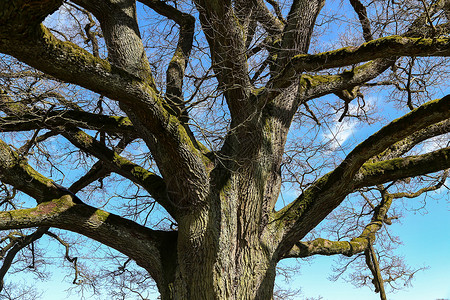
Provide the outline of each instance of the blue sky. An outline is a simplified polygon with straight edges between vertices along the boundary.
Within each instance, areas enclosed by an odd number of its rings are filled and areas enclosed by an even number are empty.
[[[450,246],[449,200],[448,195],[443,195],[440,199],[427,201],[427,213],[411,213],[403,219],[403,224],[394,224],[395,228],[391,228],[394,233],[401,236],[403,243],[397,252],[404,255],[407,263],[414,266],[429,266],[429,269],[417,273],[411,287],[394,293],[388,293],[388,300],[425,300],[450,299],[450,259],[448,258]],[[351,300],[376,300],[380,297],[367,287],[355,288],[349,283],[339,280],[335,282],[328,280],[335,257],[316,256],[312,261],[302,263],[300,267],[300,273],[293,278],[289,283],[284,283],[280,278],[278,283],[292,289],[301,289],[302,293],[297,299],[302,300],[308,297],[323,297],[323,300],[338,300],[342,299]],[[43,299],[50,300],[79,300],[80,296],[74,293],[68,295],[65,290],[74,286],[66,282],[71,280],[70,274],[53,266],[52,275],[49,282],[42,282],[21,274],[7,276],[6,280],[29,285],[35,285],[37,289],[43,292]],[[286,264],[292,264],[287,259]],[[421,199],[414,199],[411,201],[418,201]],[[156,299],[156,296],[149,299]],[[64,279],[67,274],[68,278]]]
[[[412,287],[406,289],[406,290],[388,294],[388,300],[425,300],[450,299],[450,261],[448,257],[450,252],[450,237],[449,198],[448,194],[436,194],[436,200],[428,199],[426,210],[419,213],[409,212],[402,220],[402,224],[395,224],[391,226],[391,230],[402,238],[403,244],[396,252],[404,256],[407,263],[416,267],[429,266],[427,270],[417,273]],[[331,268],[336,257],[316,257],[310,262],[301,263],[300,274],[295,276],[287,285],[292,288],[300,288],[302,292],[298,299],[322,296],[324,300],[335,300],[344,299],[348,300],[373,299],[380,299],[370,288],[355,288],[349,283],[339,280],[335,282],[330,281],[326,278],[332,273]],[[74,294],[68,295],[65,291],[73,285],[66,283],[71,281],[71,275],[55,266],[47,268],[53,273],[49,282],[41,282],[30,276],[21,274],[7,276],[6,280],[35,286],[44,293],[43,299],[50,300],[73,300],[80,299],[79,295]],[[363,135],[367,136],[373,129],[363,132],[359,132],[356,125],[351,123],[344,123],[340,125],[345,129],[338,139],[339,143],[345,143],[350,139],[359,138]],[[394,117],[400,113],[390,107],[387,113]],[[419,203],[421,198],[408,200]],[[295,197],[295,193],[289,196]],[[65,279],[66,274],[70,277]]]
[[[413,286],[398,292],[386,294],[389,300],[425,300],[450,299],[450,261],[448,257],[450,248],[450,231],[448,195],[437,201],[430,200],[427,206],[428,213],[423,215],[419,213],[411,213],[403,219],[403,224],[393,225],[392,231],[401,237],[403,244],[396,253],[404,255],[407,263],[413,266],[429,266],[429,269],[417,273],[412,283]],[[349,283],[339,280],[335,283],[326,279],[330,273],[335,257],[315,257],[312,262],[303,264],[301,268],[301,274],[289,284],[293,287],[301,287],[304,297],[315,297],[322,296],[324,300],[335,300],[344,299],[348,300],[375,299],[380,297],[367,287],[355,288]],[[415,202],[420,199],[411,199]]]

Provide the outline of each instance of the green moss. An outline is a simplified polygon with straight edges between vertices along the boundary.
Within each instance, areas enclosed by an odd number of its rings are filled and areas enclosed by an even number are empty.
[[[314,76],[305,74],[299,77],[299,86],[304,90],[322,85],[328,83],[333,82],[337,82],[342,80],[342,77],[338,75],[318,75]]]
[[[94,214],[93,217],[100,222],[105,222],[110,215],[111,214],[107,212],[99,209],[97,209]]]
[[[51,180],[34,170],[26,161],[22,161],[19,165],[32,179],[37,181],[43,184],[48,187],[51,186],[52,182],[52,180]]]
[[[131,173],[132,175],[141,180],[144,181],[148,178],[154,174],[143,168],[142,167],[131,162],[127,159],[122,157],[116,153],[114,153],[114,158],[113,156],[112,161],[121,169],[123,169]]]
[[[222,200],[226,200],[227,199],[229,195],[233,193],[232,185],[232,181],[231,179],[227,179],[222,188],[220,189],[219,193]]]
[[[253,96],[257,97],[261,95],[262,93],[266,91],[266,88],[265,87],[261,87],[259,88],[254,89],[250,92],[254,95]]]
[[[131,173],[137,180],[139,180],[144,187],[156,195],[159,193],[165,193],[166,187],[164,181],[157,175],[151,172],[140,166],[135,164],[115,153],[112,159],[113,163],[114,163],[121,169]]]
[[[71,42],[65,41],[61,41],[55,38],[53,34],[41,23],[38,33],[42,39],[44,39],[47,44],[55,49],[59,49],[64,55],[69,57],[73,62],[77,62],[76,65],[90,65],[96,68],[101,67],[104,71],[109,73],[112,72],[112,66],[107,61],[100,58],[96,57],[89,52],[85,50],[77,45]]]
[[[395,158],[387,161],[383,161],[372,163],[367,163],[363,165],[361,169],[361,173],[366,176],[367,175],[371,175],[376,174],[380,172],[380,170],[388,171],[400,169],[407,163],[407,159],[403,158]]]
[[[54,204],[53,212],[54,211],[55,213],[60,212],[61,212],[74,205],[75,205],[72,201],[72,197],[69,195],[65,195],[58,199],[54,199],[50,202]]]
[[[309,188],[302,193],[296,200],[281,210],[277,212],[274,216],[274,221],[276,222],[276,226],[282,228],[284,227],[286,223],[291,223],[291,222],[299,219],[306,211],[310,209],[312,205],[317,199],[317,195],[323,188],[328,182],[333,172],[331,172],[321,177],[318,181],[317,181]]]
[[[75,137],[78,142],[84,147],[88,148],[89,147],[93,145],[94,139],[83,131],[80,130],[75,133]]]
[[[175,52],[169,64],[175,64],[179,65],[182,69],[184,69],[185,61],[185,57],[183,52],[181,48],[179,47],[178,47]]]
[[[134,126],[128,117],[118,116],[111,116],[108,118],[114,119],[117,124],[118,127],[127,127]]]
[[[411,56],[415,55],[420,56],[439,55],[439,51],[447,52],[449,39],[436,39],[412,38],[395,35],[385,37],[362,44],[356,47],[346,47],[334,50],[311,55],[305,54],[300,54],[293,57],[292,62],[294,68],[298,73],[303,71],[336,67],[354,64],[364,61],[369,61],[378,58],[382,58],[391,55],[406,55]],[[287,75],[291,75],[288,71]],[[437,54],[432,54],[433,51]]]
[[[203,145],[194,140],[193,140],[177,117],[167,113],[166,115],[168,120],[167,129],[178,139],[177,144],[175,148],[178,148],[181,144],[184,147],[186,147],[204,163],[205,167],[211,164],[211,160],[202,153],[208,153],[210,150]],[[201,152],[196,148],[200,147]]]
[[[41,203],[37,207],[27,210],[22,211],[23,214],[28,214],[36,216],[46,216],[48,217],[53,215],[57,215],[66,210],[75,204],[71,200],[71,196],[65,195],[60,198],[55,199]]]
[[[2,104],[7,104],[4,106],[8,107],[6,108],[9,112],[7,113],[10,115],[16,115],[20,116],[24,114],[26,111],[23,104],[19,102],[15,102],[13,101],[8,97],[2,97],[2,92],[0,89],[0,98],[2,102]]]

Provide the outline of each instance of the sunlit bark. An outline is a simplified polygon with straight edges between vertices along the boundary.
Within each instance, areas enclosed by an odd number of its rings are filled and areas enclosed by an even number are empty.
[[[273,210],[281,192],[283,158],[289,131],[297,113],[304,108],[319,124],[307,102],[325,95],[335,94],[345,101],[346,109],[339,121],[346,117],[349,103],[358,97],[359,87],[394,67],[399,56],[450,57],[449,38],[437,36],[417,36],[428,21],[421,14],[404,34],[373,38],[367,11],[360,1],[351,1],[361,23],[366,44],[308,55],[317,19],[326,1],[293,0],[286,19],[276,1],[267,1],[274,9],[274,13],[261,1],[193,1],[192,12],[188,13],[166,1],[141,0],[142,4],[175,23],[178,34],[166,72],[164,90],[158,87],[143,45],[135,0],[72,1],[96,17],[100,24],[107,53],[107,59],[100,58],[98,46],[93,54],[76,44],[58,39],[56,34],[42,24],[43,20],[62,5],[62,1],[12,1],[0,3],[0,51],[58,80],[73,84],[115,101],[125,117],[88,111],[56,94],[42,95],[42,99],[57,98],[62,107],[57,109],[36,105],[30,110],[27,101],[14,101],[10,87],[0,87],[0,132],[36,131],[30,143],[20,151],[0,140],[0,181],[36,199],[37,207],[0,212],[0,230],[40,227],[54,227],[82,234],[123,253],[147,271],[155,281],[163,299],[272,299],[277,264],[284,258],[317,255],[351,255],[366,252],[371,269],[379,279],[377,287],[384,292],[373,246],[376,233],[388,219],[387,212],[394,198],[415,196],[435,189],[420,190],[415,194],[390,194],[384,190],[380,204],[375,207],[372,219],[361,234],[348,241],[333,241],[321,238],[310,241],[301,240],[343,202],[345,198],[360,189],[450,169],[449,147],[423,154],[405,156],[413,147],[426,140],[449,132],[450,96],[426,102],[409,113],[391,122],[355,147],[335,168],[308,185],[292,203],[278,211]],[[197,14],[206,39],[217,88],[223,95],[229,118],[217,152],[202,144],[199,135],[192,132],[196,122],[191,122],[185,88],[186,72],[196,36],[195,18]],[[113,172],[140,187],[165,210],[176,224],[176,231],[155,230],[106,211],[84,204],[74,193]],[[37,143],[39,130],[46,130],[67,140],[78,150],[97,159],[89,171],[67,190],[33,169],[26,160],[30,144]],[[158,171],[151,171],[121,154],[127,144],[136,139],[143,140]],[[263,66],[250,78],[249,58],[264,48],[270,54]],[[264,30],[262,45],[249,50],[257,30]],[[439,0],[425,13],[433,15],[448,7]],[[106,144],[106,134],[121,136],[118,147]],[[262,87],[253,83],[263,74],[268,77]],[[90,131],[99,132],[99,140]],[[445,185],[443,180],[434,189]]]

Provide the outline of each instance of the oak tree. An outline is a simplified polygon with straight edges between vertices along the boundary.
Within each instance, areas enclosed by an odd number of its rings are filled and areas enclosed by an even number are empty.
[[[118,272],[134,260],[141,278],[152,277],[162,299],[273,299],[277,265],[284,259],[326,255],[358,257],[370,274],[353,278],[363,284],[372,284],[385,300],[385,284],[414,273],[391,260],[388,268],[380,268],[381,253],[390,249],[386,241],[386,226],[397,220],[399,213],[390,209],[399,198],[418,196],[445,187],[446,169],[450,167],[450,150],[445,140],[450,129],[450,97],[445,95],[446,59],[450,54],[449,22],[450,1],[394,1],[256,0],[246,1],[80,0],[12,0],[0,2],[0,132],[1,231],[1,288],[5,275],[19,255],[32,269],[40,254],[32,245],[45,236],[66,249],[64,256],[80,276],[77,263],[63,234],[68,230],[116,250],[127,259]],[[380,130],[362,137],[357,145],[324,134],[332,125],[350,123]],[[283,203],[282,189],[291,188],[298,192],[294,200]],[[386,114],[386,103],[391,103],[397,119]],[[371,92],[382,95],[376,100],[370,99]],[[429,141],[436,141],[433,147],[421,147]],[[324,220],[330,220],[325,227],[317,227]],[[131,275],[126,280],[141,282]]]

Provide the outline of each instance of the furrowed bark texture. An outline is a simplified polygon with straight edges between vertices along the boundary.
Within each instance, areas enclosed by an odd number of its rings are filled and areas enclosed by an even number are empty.
[[[361,45],[315,54],[307,54],[316,20],[326,1],[294,0],[285,21],[275,1],[266,1],[273,5],[276,15],[261,1],[193,1],[210,51],[211,66],[230,115],[228,130],[218,151],[212,151],[198,141],[192,133],[184,101],[184,80],[195,37],[195,15],[182,12],[165,1],[141,0],[144,5],[176,23],[180,34],[167,68],[165,94],[157,88],[139,31],[136,2],[132,0],[73,0],[76,4],[92,13],[100,23],[108,56],[105,60],[72,43],[59,40],[41,22],[61,5],[62,1],[29,1],[14,0],[0,3],[0,52],[7,54],[57,79],[77,85],[116,101],[127,117],[105,116],[79,110],[27,110],[26,105],[16,103],[7,91],[0,90],[0,131],[7,132],[48,129],[66,139],[76,148],[100,160],[72,188],[75,192],[109,172],[114,172],[140,186],[167,211],[178,226],[176,231],[153,230],[121,217],[76,201],[74,195],[31,167],[23,155],[0,140],[0,180],[33,197],[38,205],[31,209],[0,212],[0,230],[41,226],[61,228],[88,236],[123,253],[145,268],[156,282],[162,299],[249,299],[272,300],[277,264],[282,258],[321,254],[341,254],[350,256],[368,250],[369,240],[380,227],[386,211],[376,214],[361,236],[348,242],[319,239],[309,242],[299,242],[347,197],[357,189],[443,170],[450,167],[449,147],[425,154],[403,157],[413,146],[427,139],[449,132],[450,96],[428,102],[389,124],[357,146],[337,167],[311,184],[291,204],[276,212],[275,205],[280,195],[282,160],[289,129],[296,113],[311,99],[352,89],[379,76],[397,60],[391,56],[450,56],[449,39],[390,36],[372,40],[367,13],[359,1],[351,1],[361,21],[367,42]],[[87,133],[84,129],[142,139],[148,147],[159,173],[152,172],[120,155],[125,146],[111,149]],[[266,86],[256,89],[249,77],[248,53],[258,23],[273,41],[268,49],[271,63]],[[313,72],[351,66],[351,71],[321,76]]]

